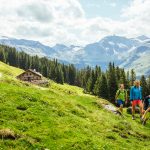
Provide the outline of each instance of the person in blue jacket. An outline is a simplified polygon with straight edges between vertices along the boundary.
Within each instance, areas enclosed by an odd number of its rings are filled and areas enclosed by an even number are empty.
[[[143,110],[142,95],[142,87],[140,86],[140,82],[141,81],[137,80],[134,82],[134,86],[131,87],[130,92],[130,100],[132,103],[132,119],[135,120],[135,115],[134,117],[135,113],[135,108],[137,104],[140,108],[140,119],[142,116]]]

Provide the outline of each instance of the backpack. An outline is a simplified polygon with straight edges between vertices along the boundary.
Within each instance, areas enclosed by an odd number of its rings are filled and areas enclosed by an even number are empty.
[[[119,88],[119,92],[117,96],[118,97],[120,95],[121,91]],[[126,95],[127,94],[125,88],[124,91],[125,97]]]
[[[145,96],[144,103],[144,110],[146,110],[147,109],[149,105],[149,101],[150,97],[148,95],[146,98]]]

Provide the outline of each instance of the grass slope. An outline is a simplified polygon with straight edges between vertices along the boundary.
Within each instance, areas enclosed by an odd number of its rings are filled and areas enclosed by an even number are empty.
[[[130,115],[126,114],[124,119],[105,110],[101,107],[100,103],[107,103],[107,101],[87,94],[83,94],[82,89],[77,87],[66,85],[60,85],[51,81],[51,84],[49,88],[42,88],[19,81],[15,79],[16,75],[22,72],[22,70],[12,67],[0,62],[0,131],[6,129],[12,131],[17,138],[13,139],[3,137],[1,131],[0,133],[1,137],[0,142],[0,150],[40,150],[44,149],[55,150],[102,150],[135,150],[146,150],[150,149],[149,145],[150,141],[150,122],[145,126],[141,126],[139,119],[132,121]]]

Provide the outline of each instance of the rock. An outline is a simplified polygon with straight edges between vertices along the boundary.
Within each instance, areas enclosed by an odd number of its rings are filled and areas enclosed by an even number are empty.
[[[112,105],[108,104],[103,106],[105,107],[104,108],[110,111],[115,112],[117,111],[116,107]]]
[[[1,129],[0,132],[0,138],[5,139],[11,139],[15,140],[16,139],[14,131],[13,131],[9,129]]]
[[[110,104],[103,104],[103,106],[102,104],[103,108],[109,111],[115,113],[113,114],[117,114],[122,115],[122,113],[118,111],[118,109],[114,106]]]

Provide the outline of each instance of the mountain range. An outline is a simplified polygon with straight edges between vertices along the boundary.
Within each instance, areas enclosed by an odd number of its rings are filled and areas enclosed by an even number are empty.
[[[78,46],[72,45],[68,46],[61,44],[56,44],[55,46],[51,47],[43,44],[37,41],[23,39],[19,39],[2,36],[0,38],[0,44],[2,44],[14,47],[19,51],[23,51],[31,55],[37,55],[41,57],[56,58],[61,62],[66,63],[71,63],[75,64],[79,69],[88,65],[92,66],[99,65],[101,66],[103,70],[105,70],[109,62],[113,62],[117,65],[121,67],[123,67],[127,70],[134,69],[137,73],[137,75],[150,75],[150,38],[143,35],[135,38],[128,38],[120,36],[113,35],[111,36],[107,36],[100,40],[100,41],[82,46]]]

